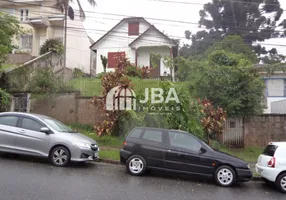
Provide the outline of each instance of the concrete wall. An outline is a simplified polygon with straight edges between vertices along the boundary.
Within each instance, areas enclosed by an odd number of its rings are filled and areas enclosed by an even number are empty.
[[[31,99],[30,112],[49,116],[61,121],[66,124],[77,123],[83,124],[94,125],[99,122],[102,118],[100,108],[95,106],[90,103],[91,97],[80,97],[80,92],[74,92],[70,93],[60,93],[46,99]]]
[[[12,64],[23,64],[33,59],[34,57],[29,54],[9,54],[8,56],[7,63]]]
[[[249,118],[245,118],[244,121],[243,128],[244,126],[244,146],[264,146],[268,144],[269,142],[280,141],[286,141],[286,115],[264,115],[260,116],[257,116]]]
[[[38,68],[39,69],[51,68],[55,75],[62,79],[65,82],[69,81],[72,77],[73,73],[71,69],[63,68],[63,56],[55,53],[50,52],[43,55],[32,60],[17,68],[10,71],[6,72],[8,76],[10,88],[8,89],[11,91],[20,91],[24,92],[27,91],[28,83],[33,80],[33,77],[36,73]]]
[[[67,93],[65,94],[57,95],[49,98],[47,99],[32,99],[31,102],[30,108],[30,112],[49,116],[59,120],[65,123],[74,123],[76,120],[75,110],[76,106],[76,94],[74,93]]]

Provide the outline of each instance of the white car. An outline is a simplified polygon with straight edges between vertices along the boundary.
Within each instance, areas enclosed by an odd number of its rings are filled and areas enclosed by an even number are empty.
[[[256,166],[256,172],[262,177],[265,182],[268,182],[275,183],[276,186],[281,192],[286,193],[286,142],[270,142],[266,147],[264,151],[259,157]]]

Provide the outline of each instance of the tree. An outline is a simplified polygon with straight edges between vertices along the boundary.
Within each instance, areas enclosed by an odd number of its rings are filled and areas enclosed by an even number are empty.
[[[73,0],[57,0],[56,5],[55,5],[57,9],[61,10],[63,13],[65,9],[65,5],[67,5],[67,9],[68,13],[67,13],[70,19],[74,20],[74,11],[72,7],[71,8],[70,3],[72,3],[75,1]],[[77,4],[79,8],[80,16],[81,18],[85,19],[86,16],[81,4],[81,1],[80,0],[76,0]],[[87,0],[88,2],[91,6],[95,6],[96,4],[95,0]]]
[[[255,71],[250,61],[245,59],[239,54],[235,54],[223,51],[214,51],[209,56],[207,60],[194,62],[190,61],[191,68],[191,72],[188,76],[190,90],[193,95],[203,99],[206,98],[213,102],[215,107],[221,107],[226,111],[228,116],[247,116],[257,114],[261,114],[264,107],[262,103],[264,98],[263,92],[265,87],[262,79],[256,70]]]
[[[200,15],[199,26],[208,30],[200,31],[193,35],[188,31],[185,32],[186,38],[193,40],[191,46],[185,46],[182,50],[184,51],[180,53],[186,56],[202,54],[213,44],[221,40],[228,35],[240,35],[247,44],[254,47],[253,43],[257,41],[263,41],[267,39],[278,37],[284,37],[286,32],[286,31],[279,32],[274,30],[279,26],[285,30],[286,26],[285,20],[279,24],[278,22],[284,10],[280,6],[279,0],[257,0],[253,1],[245,0],[214,0],[210,3],[206,3],[203,9],[199,13]],[[264,49],[260,48],[254,48],[257,54],[266,54],[270,51],[258,51]]]
[[[7,54],[11,51],[13,47],[12,42],[12,38],[17,35],[21,33],[21,29],[19,23],[19,21],[14,17],[10,15],[6,14],[0,12],[0,70],[2,64],[5,63]],[[7,78],[3,76],[6,74],[4,73],[0,74],[0,80],[1,84],[2,82],[4,83],[0,85],[0,108],[0,112],[6,111],[9,103],[9,95],[5,90],[1,88],[6,87],[7,87],[6,81],[3,80]]]
[[[13,47],[12,42],[13,37],[18,35],[19,33],[20,35],[21,29],[19,23],[19,21],[14,17],[10,15],[6,14],[0,12],[0,68],[2,64],[5,63],[7,54],[12,51]]]

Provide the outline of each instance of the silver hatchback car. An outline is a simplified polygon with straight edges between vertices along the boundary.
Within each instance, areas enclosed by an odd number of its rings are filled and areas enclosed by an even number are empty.
[[[12,112],[0,113],[0,152],[4,152],[21,154],[44,157],[49,158],[52,163],[57,166],[66,166],[71,161],[83,162],[93,160],[97,160],[99,157],[99,148],[95,140],[74,131],[62,123],[52,118],[45,116],[36,114]]]

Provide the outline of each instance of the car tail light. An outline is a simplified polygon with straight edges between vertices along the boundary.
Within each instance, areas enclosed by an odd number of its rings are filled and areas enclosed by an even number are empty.
[[[268,167],[275,168],[275,164],[276,160],[274,157],[272,158],[271,159],[268,163]]]
[[[124,140],[123,145],[126,146],[127,144],[126,140],[125,142]]]

